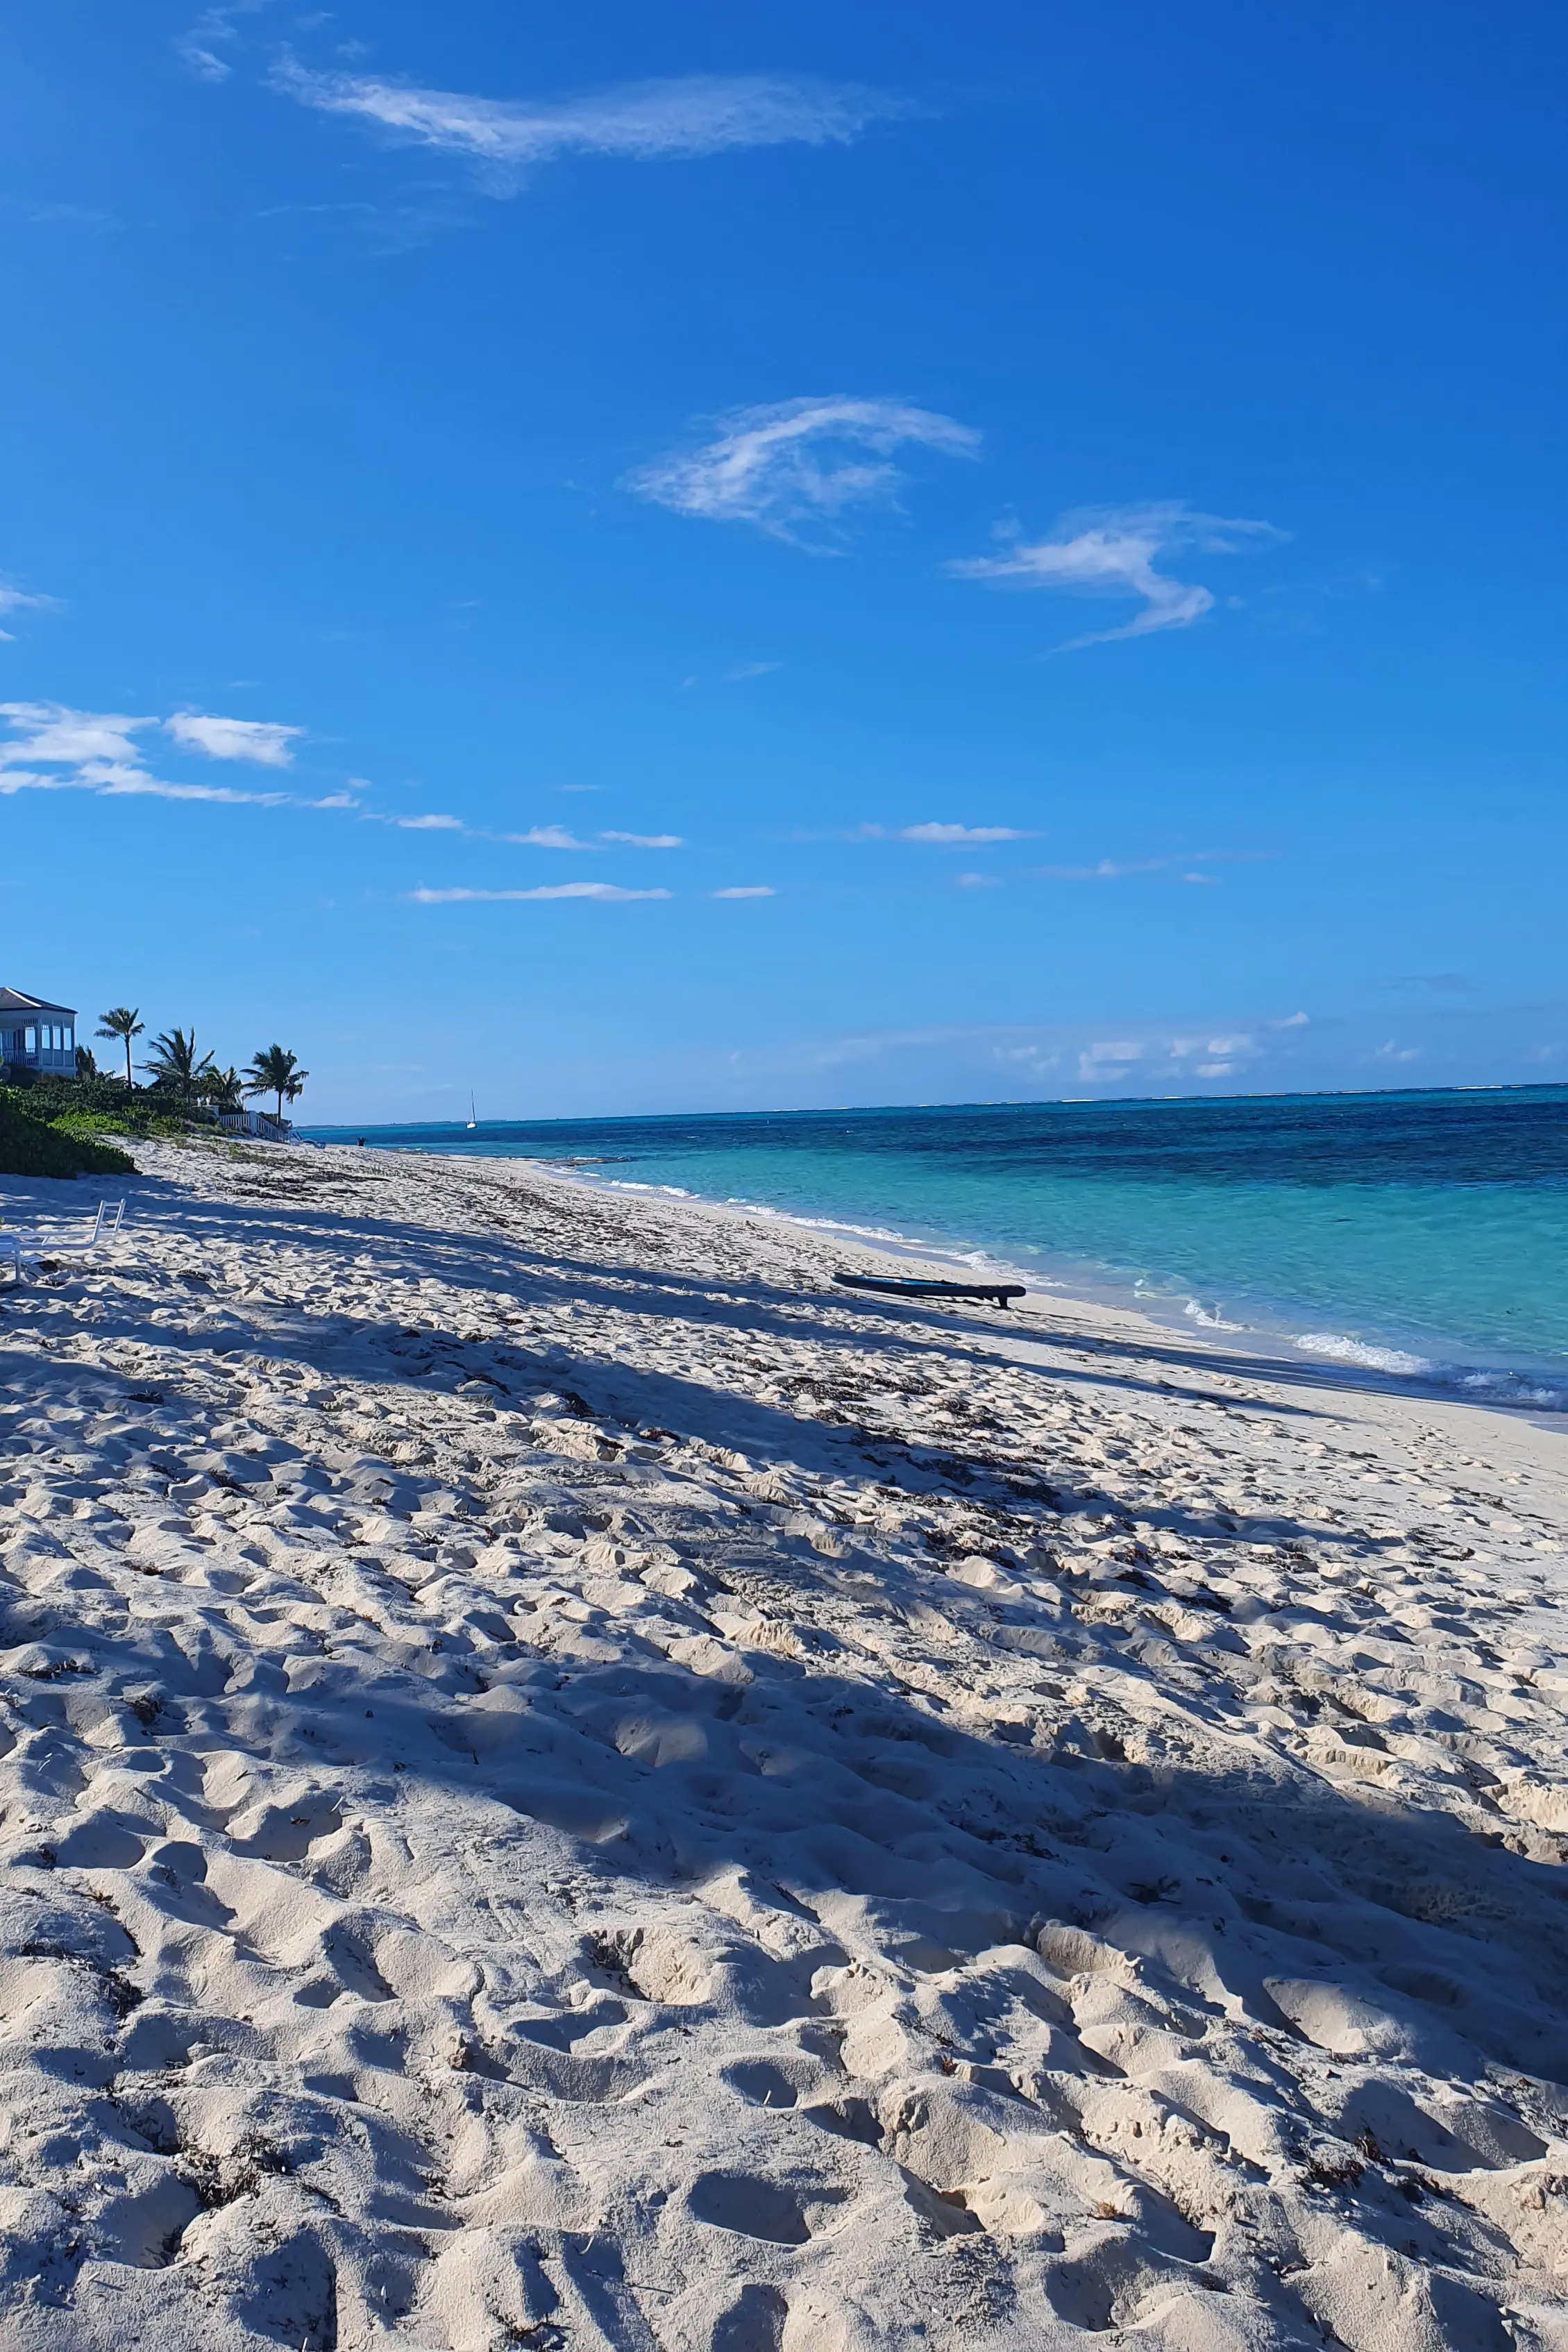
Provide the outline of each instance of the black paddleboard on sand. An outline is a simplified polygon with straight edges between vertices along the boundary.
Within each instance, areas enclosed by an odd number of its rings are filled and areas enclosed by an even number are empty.
[[[995,1302],[998,1307],[1006,1307],[1012,1299],[1026,1296],[1027,1286],[1021,1284],[964,1284],[936,1280],[908,1279],[839,1273],[834,1276],[835,1284],[914,1299],[929,1298],[949,1298]]]

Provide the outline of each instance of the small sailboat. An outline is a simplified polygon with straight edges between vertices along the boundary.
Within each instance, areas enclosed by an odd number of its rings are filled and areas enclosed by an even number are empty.
[[[476,1127],[476,1116],[475,1110],[475,1097],[471,1089],[471,1115],[466,1126],[468,1131],[474,1131]]]

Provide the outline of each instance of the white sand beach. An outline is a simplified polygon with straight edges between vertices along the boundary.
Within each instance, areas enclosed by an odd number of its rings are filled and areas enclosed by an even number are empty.
[[[1257,1359],[1121,1314],[1034,1297],[1018,1314],[835,1294],[831,1273],[872,1256],[779,1221],[586,1187],[527,1164],[304,1149],[142,1147],[123,1238],[1,1297],[0,2343],[51,2352],[502,2351],[1010,2352],[1125,2341],[1155,2352],[1339,2345],[1362,2352],[1568,2347],[1568,1517],[1561,1429]],[[7,1218],[57,1213],[90,1187],[6,1184]]]

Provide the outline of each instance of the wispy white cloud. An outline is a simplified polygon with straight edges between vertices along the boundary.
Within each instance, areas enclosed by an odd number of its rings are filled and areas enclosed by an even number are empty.
[[[59,610],[58,600],[48,595],[23,591],[14,585],[0,583],[0,618],[30,611],[47,612]],[[0,625],[0,641],[14,642],[14,633]]]
[[[397,140],[463,157],[478,166],[491,193],[511,194],[529,171],[575,155],[644,162],[699,158],[734,150],[791,143],[849,143],[872,122],[910,112],[908,101],[877,91],[781,76],[698,76],[638,82],[560,100],[496,100],[354,74],[314,71],[287,56],[273,70],[274,86],[307,107],[372,123]]]
[[[131,737],[158,722],[151,717],[82,712],[61,705],[26,702],[0,702],[0,713],[16,730],[24,730],[15,741],[0,744],[0,768],[37,763],[47,765],[106,760],[135,763],[140,757]]]
[[[727,682],[746,682],[778,671],[783,666],[779,660],[760,660],[746,663],[727,672],[726,676]]]
[[[973,889],[998,887],[999,877],[978,872],[965,872],[955,877],[956,887],[966,889]]]
[[[1191,625],[1214,608],[1215,597],[1207,586],[1183,581],[1157,568],[1161,557],[1187,550],[1208,554],[1237,554],[1249,541],[1287,536],[1264,521],[1205,516],[1176,501],[1116,509],[1085,509],[1064,517],[1049,538],[1033,543],[1016,539],[998,555],[955,562],[948,569],[962,578],[1003,582],[1089,597],[1140,600],[1141,610],[1119,627],[1074,638],[1057,650],[1067,651]]]
[[[456,814],[435,811],[402,814],[365,804],[374,788],[361,777],[350,777],[347,787],[308,797],[286,791],[246,791],[225,785],[167,780],[149,772],[140,739],[159,729],[183,751],[206,759],[246,761],[274,769],[291,766],[293,743],[307,732],[300,727],[184,711],[162,719],[153,714],[82,711],[56,702],[0,701],[0,797],[26,792],[88,792],[95,795],[355,814],[359,822],[402,830],[531,847],[598,854],[603,842],[662,851],[684,845],[677,835],[606,832],[598,842],[580,840],[559,825],[538,826],[517,834],[498,834],[470,825]],[[531,897],[665,897],[663,891],[626,891],[603,884],[573,884],[563,888],[480,895]]]
[[[1118,862],[1103,859],[1088,866],[1048,866],[1038,869],[1047,878],[1071,880],[1103,880],[1123,878],[1132,874],[1156,871],[1169,866],[1174,861],[1167,859],[1155,859],[1127,862]]]
[[[1214,1078],[1231,1076],[1246,1063],[1257,1059],[1261,1050],[1250,1032],[1220,1035],[1170,1038],[1152,1050],[1168,1055],[1173,1076]]]
[[[1298,1047],[1295,1039],[1264,1040],[1261,1033],[1273,1024],[1262,1021],[1216,1034],[1204,1028],[1182,1036],[1163,1026],[1137,1027],[1106,1038],[1086,1024],[1051,1025],[1040,1029],[954,1024],[841,1038],[811,1054],[814,1065],[862,1060],[914,1048],[936,1048],[956,1057],[948,1085],[967,1084],[956,1073],[963,1066],[977,1074],[985,1067],[1033,1080],[1055,1077],[1098,1092],[1135,1090],[1152,1095],[1189,1092],[1200,1079],[1297,1066]]]
[[[1252,1034],[1238,1033],[1219,1035],[1163,1036],[1094,1042],[1080,1050],[1076,1072],[1081,1082],[1095,1086],[1118,1084],[1136,1067],[1142,1083],[1150,1086],[1228,1076],[1259,1056],[1260,1050]]]
[[[591,849],[592,845],[576,838],[567,828],[553,824],[535,827],[523,832],[505,835],[501,837],[509,844],[556,850],[582,852]]]
[[[717,436],[694,452],[668,456],[624,476],[622,487],[682,514],[715,520],[747,522],[777,538],[823,551],[822,542],[802,540],[799,525],[833,526],[850,508],[894,499],[901,477],[890,459],[904,446],[925,446],[950,456],[974,457],[979,445],[979,434],[948,417],[897,400],[836,394],[747,408],[723,418]]]
[[[214,759],[247,761],[284,769],[292,764],[292,743],[306,732],[300,727],[183,711],[165,721],[166,730],[183,749],[199,751]]]
[[[174,44],[177,57],[200,79],[216,83],[227,79],[235,68],[231,53],[239,41],[239,20],[257,13],[267,5],[267,0],[218,0],[218,4],[203,11]]]
[[[1151,858],[1120,861],[1103,859],[1087,866],[1049,865],[1029,870],[1046,878],[1076,881],[1109,881],[1138,875],[1167,872],[1176,867],[1194,868],[1207,864],[1262,862],[1270,855],[1266,851],[1186,851]],[[1218,877],[1198,871],[1185,870],[1176,877],[1184,883],[1214,883]]]
[[[1080,1052],[1076,1074],[1082,1083],[1111,1085],[1120,1082],[1142,1057],[1145,1048],[1138,1040],[1097,1041]]]
[[[898,829],[890,837],[907,843],[944,846],[994,844],[1036,838],[1034,834],[1005,826],[972,826],[956,823],[926,822]],[[880,829],[867,828],[868,835],[877,833]]]
[[[198,38],[187,35],[176,44],[177,52],[189,69],[201,79],[216,82],[227,79],[233,69],[230,62],[219,56],[214,48],[204,47]]]
[[[277,793],[252,793],[224,786],[172,782],[155,777],[139,768],[123,768],[118,763],[89,763],[71,781],[79,788],[93,790],[104,797],[125,796],[152,797],[168,801],[275,807],[287,803],[289,796]]]
[[[10,195],[0,197],[0,206],[6,212],[40,226],[101,230],[115,225],[113,214],[99,208],[66,202],[47,201]],[[58,600],[46,597],[25,600],[58,610]]]
[[[15,767],[0,768],[0,796],[10,796],[24,791],[62,792],[87,791],[101,797],[149,797],[165,800],[270,806],[282,805],[287,796],[275,793],[250,793],[226,787],[182,784],[162,780],[137,767],[119,762],[94,762],[72,773],[50,775]]]
[[[992,1057],[998,1065],[1039,1080],[1061,1066],[1062,1057],[1060,1052],[1050,1052],[1034,1045],[1019,1047],[998,1047],[993,1049]]]
[[[667,889],[629,889],[601,882],[577,882],[524,889],[489,889],[465,887],[435,888],[421,887],[408,894],[413,902],[426,905],[484,902],[519,902],[580,898],[618,903],[637,900],[665,900],[673,896]]]
[[[300,802],[282,792],[246,792],[225,786],[169,782],[149,772],[134,738],[161,724],[178,738],[179,719],[162,722],[152,716],[87,712],[53,703],[0,702],[0,718],[10,723],[13,740],[0,743],[0,793],[10,794],[24,790],[85,791],[105,797],[127,796],[267,807],[356,805],[347,795],[336,795],[321,802]],[[211,756],[258,758],[254,747],[246,751],[217,751]],[[214,721],[218,727],[246,727],[247,721]],[[286,738],[302,730],[262,729]]]
[[[709,894],[714,899],[732,900],[770,898],[777,895],[773,886],[737,886],[718,889]]]
[[[684,846],[682,837],[672,835],[647,835],[610,829],[601,834],[598,842],[580,838],[559,824],[539,825],[516,832],[496,833],[481,827],[471,826],[456,816],[444,814],[430,814],[405,817],[391,816],[377,819],[407,830],[438,830],[460,833],[468,838],[558,852],[597,855],[600,842],[611,842],[646,849],[665,850]]]

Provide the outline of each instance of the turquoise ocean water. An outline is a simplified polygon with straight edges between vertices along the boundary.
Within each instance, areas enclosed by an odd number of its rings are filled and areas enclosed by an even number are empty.
[[[1273,1351],[1496,1402],[1568,1411],[1568,1087],[1476,1092],[935,1108],[561,1121],[308,1129],[309,1138],[428,1152],[528,1157],[566,1167],[588,1183],[725,1202],[1020,1273],[1032,1287],[1137,1305],[1175,1327],[1248,1336]]]

